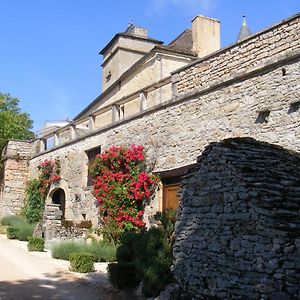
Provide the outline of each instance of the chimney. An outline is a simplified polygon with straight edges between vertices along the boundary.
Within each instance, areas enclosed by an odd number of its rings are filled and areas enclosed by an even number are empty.
[[[146,28],[139,27],[132,24],[130,24],[126,31],[126,33],[136,36],[143,37],[143,38],[147,38],[148,34],[148,32]]]
[[[220,49],[220,20],[214,19],[199,15],[195,17],[192,21],[192,37],[193,45],[192,50],[199,56],[197,57],[202,57]]]

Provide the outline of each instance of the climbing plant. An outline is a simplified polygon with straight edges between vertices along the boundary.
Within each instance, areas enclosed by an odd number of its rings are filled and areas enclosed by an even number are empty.
[[[157,177],[152,174],[149,174],[146,170],[145,155],[143,146],[133,145],[128,148],[121,146],[113,146],[97,156],[91,168],[91,173],[93,177],[93,192],[99,204],[99,209],[102,226],[102,231],[104,238],[110,242],[117,243],[124,232],[131,231],[137,232],[146,226],[143,218],[145,205],[149,202],[156,188],[157,182]]]
[[[37,179],[32,179],[27,183],[26,194],[26,201],[23,213],[29,223],[37,223],[42,217],[43,212],[45,204],[45,200],[50,188],[51,184],[52,184],[60,180],[60,164],[59,160],[44,160],[38,167],[38,171],[39,175]]]

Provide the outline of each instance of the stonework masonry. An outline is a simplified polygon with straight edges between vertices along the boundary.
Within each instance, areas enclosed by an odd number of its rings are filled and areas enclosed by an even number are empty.
[[[300,155],[273,145],[256,141],[250,138],[234,138],[210,144],[198,159],[198,163],[189,172],[185,177],[182,184],[181,199],[175,229],[175,240],[173,252],[174,274],[177,281],[197,299],[212,299],[268,299],[300,299]]]
[[[29,160],[32,156],[31,149],[31,143],[23,141],[9,141],[6,147],[3,152],[4,167],[3,182],[0,182],[0,216],[3,212],[8,213],[19,213],[24,205],[25,197],[25,193],[26,183],[28,179],[28,172]]]
[[[283,57],[299,54],[300,36],[300,29],[299,14],[257,34],[243,41],[216,52],[212,55],[203,58],[173,73],[178,81],[177,87],[178,95],[185,94],[188,92],[195,92],[196,89],[201,90],[206,87],[210,87],[238,76],[253,72],[261,68],[275,63]]]
[[[173,75],[173,84],[177,86],[178,94],[163,103],[150,108],[145,111],[126,118],[58,146],[48,151],[40,153],[30,159],[30,176],[35,176],[37,165],[45,159],[59,158],[61,162],[61,176],[67,188],[66,195],[66,218],[79,219],[85,213],[87,217],[97,223],[97,212],[91,190],[87,185],[88,160],[86,151],[99,145],[103,149],[113,145],[143,144],[146,148],[151,161],[155,161],[155,171],[168,170],[195,163],[197,157],[208,143],[222,140],[229,137],[250,136],[258,140],[269,142],[296,151],[300,150],[300,115],[298,102],[300,98],[300,39],[297,38],[299,33],[299,15],[223,51],[207,57]],[[221,64],[230,73],[226,80],[221,70]],[[233,70],[236,66],[244,66],[242,74]],[[264,60],[259,58],[258,51],[267,54]],[[251,57],[258,57],[253,63],[248,63]],[[260,120],[263,113],[267,113],[267,117]],[[186,79],[193,83],[186,86]],[[160,205],[156,203],[153,208],[158,209]],[[200,81],[206,83],[201,86]],[[265,41],[268,38],[268,47]],[[203,71],[203,66],[208,69]]]

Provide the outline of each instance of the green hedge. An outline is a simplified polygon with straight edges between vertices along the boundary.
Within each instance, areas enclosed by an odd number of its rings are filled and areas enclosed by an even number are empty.
[[[27,247],[29,251],[36,251],[40,252],[44,251],[44,247],[45,241],[43,238],[37,237],[28,237],[28,243]]]
[[[94,264],[95,258],[93,254],[89,253],[83,253],[85,252],[81,253],[71,253],[70,256],[69,260],[70,264],[70,270],[76,272],[84,273],[91,272],[94,270]]]

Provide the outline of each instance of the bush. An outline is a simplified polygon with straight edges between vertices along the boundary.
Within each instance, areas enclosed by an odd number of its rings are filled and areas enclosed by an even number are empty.
[[[23,221],[24,222],[17,223],[7,228],[7,237],[10,239],[17,239],[23,241],[27,241],[29,237],[33,235],[34,225],[35,224],[29,224]]]
[[[21,223],[19,223],[13,226],[16,230],[16,238],[21,241],[27,241],[28,239],[29,236],[30,238],[33,234],[33,232],[35,225],[36,224],[29,224],[25,222]]]
[[[94,242],[89,245],[85,243],[81,242],[62,242],[55,244],[52,248],[52,257],[56,258],[61,259],[69,260],[70,254],[74,252],[79,253],[87,252],[94,255],[96,261],[100,262],[107,261],[114,261],[116,258],[116,246],[102,242]]]
[[[14,215],[8,215],[10,216],[6,216],[1,219],[1,225],[8,226],[12,226],[18,223],[23,223],[24,221],[20,216]]]
[[[90,272],[94,270],[94,264],[95,258],[93,254],[84,252],[82,253],[71,253],[69,258],[70,264],[70,270],[76,272],[85,273]]]
[[[71,242],[61,242],[57,244],[55,244],[52,248],[52,257],[54,258],[68,260],[71,253],[78,252],[85,252],[85,243],[73,242],[69,241]]]
[[[29,237],[28,240],[28,244],[27,246],[29,251],[37,251],[41,252],[44,251],[44,247],[45,241],[43,238],[37,237]]]
[[[7,227],[6,231],[7,233],[7,238],[11,239],[15,239],[17,238],[16,233],[17,229],[14,227]]]
[[[148,173],[146,169],[145,154],[144,146],[133,145],[128,148],[121,146],[111,146],[111,148],[98,155],[90,169],[93,179],[93,192],[99,204],[99,209],[102,233],[104,239],[115,244],[119,243],[121,236],[124,232],[129,232],[133,231],[138,232],[142,230],[146,225],[143,219],[145,204],[149,203],[157,187],[158,178],[154,175]]]
[[[52,251],[52,257],[59,259],[69,260],[70,254],[75,252],[78,253],[84,253],[84,252],[93,254],[95,258],[95,261],[101,262],[106,261],[114,261],[116,257],[116,250],[115,246],[101,242],[94,242],[90,245],[82,242],[61,242],[53,246]]]
[[[128,288],[136,286],[141,281],[143,282],[142,289],[144,296],[149,297],[156,297],[165,286],[172,282],[172,276],[170,268],[172,263],[172,236],[174,227],[175,213],[171,211],[157,214],[156,219],[159,223],[159,228],[152,228],[147,231],[145,230],[139,233],[127,233],[122,236],[120,245],[117,251],[117,263],[108,265],[108,274],[111,284],[118,288]]]
[[[152,228],[143,235],[141,239],[138,243],[138,249],[144,249],[138,252],[137,268],[137,272],[139,277],[143,278],[143,282],[142,291],[146,297],[157,296],[162,289],[168,284],[172,282],[172,276],[170,268],[172,263],[172,250],[164,231],[162,228]]]
[[[108,244],[104,242],[92,242],[92,244],[91,245],[87,245],[87,249],[86,250],[94,255],[97,262],[111,262],[116,260],[116,247],[112,244]]]
[[[134,287],[138,285],[141,279],[137,277],[136,267],[135,263],[131,262],[127,263],[121,262],[123,263],[119,262],[117,263],[113,263],[109,264],[107,269],[109,278],[112,285],[120,289],[126,288],[130,288]]]

